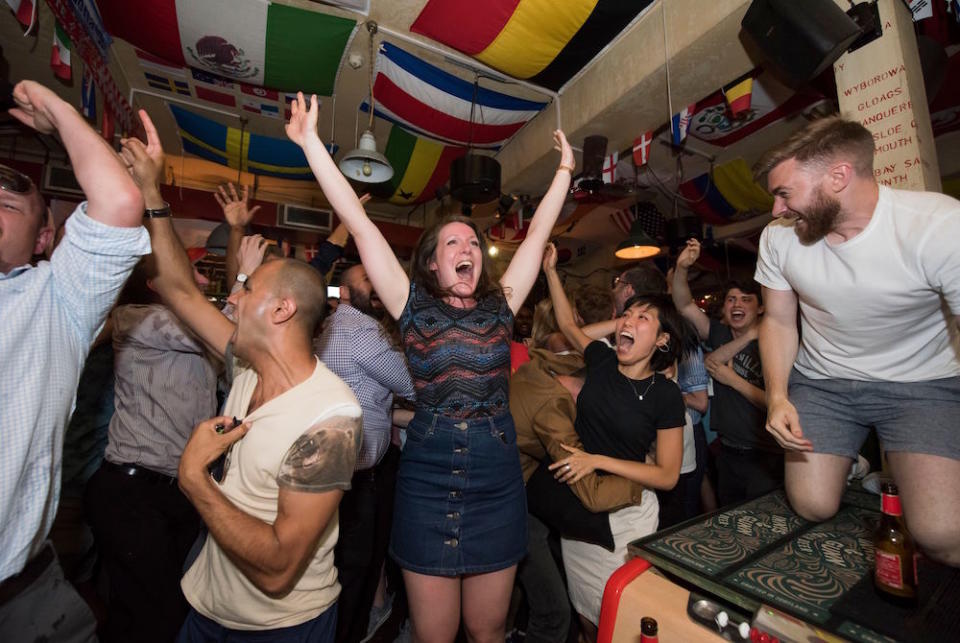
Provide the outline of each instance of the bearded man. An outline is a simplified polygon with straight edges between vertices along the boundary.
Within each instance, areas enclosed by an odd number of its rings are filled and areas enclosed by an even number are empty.
[[[890,189],[875,182],[873,167],[874,141],[870,132],[857,122],[832,117],[815,121],[763,156],[755,169],[759,181],[765,177],[774,199],[773,215],[777,218],[763,232],[755,278],[764,286],[765,313],[759,335],[768,410],[766,427],[786,451],[786,488],[794,509],[807,520],[826,520],[837,511],[851,464],[871,428],[876,429],[901,497],[908,528],[929,557],[960,567],[960,457],[956,425],[960,410],[960,361],[950,336],[960,310],[960,254],[954,249],[960,234],[960,202],[941,194]],[[798,335],[796,315],[799,303],[802,332]]]

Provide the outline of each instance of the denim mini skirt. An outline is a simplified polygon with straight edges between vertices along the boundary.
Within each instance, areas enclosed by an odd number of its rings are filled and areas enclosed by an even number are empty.
[[[526,553],[526,501],[513,421],[509,412],[494,416],[461,420],[418,410],[407,428],[407,436],[398,471],[390,554],[403,569],[427,575],[449,576],[493,572],[518,563]]]

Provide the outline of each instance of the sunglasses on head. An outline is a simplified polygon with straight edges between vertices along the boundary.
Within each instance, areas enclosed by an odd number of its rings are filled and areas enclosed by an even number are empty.
[[[33,189],[34,185],[33,181],[26,175],[19,171],[4,165],[0,165],[0,190],[21,194],[27,194]]]

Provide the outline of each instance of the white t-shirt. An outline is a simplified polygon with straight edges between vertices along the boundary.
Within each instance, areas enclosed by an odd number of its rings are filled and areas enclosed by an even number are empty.
[[[237,374],[224,409],[224,415],[242,418],[251,424],[250,430],[228,453],[221,490],[230,501],[245,513],[271,524],[275,522],[278,510],[279,480],[284,475],[283,464],[289,450],[304,435],[327,432],[310,457],[314,466],[328,468],[324,487],[312,491],[349,487],[362,436],[358,431],[346,445],[328,430],[315,431],[325,420],[339,416],[361,418],[361,408],[350,388],[319,361],[311,377],[250,413],[245,414],[259,377],[251,368]],[[312,620],[335,602],[339,593],[333,550],[338,538],[338,515],[334,514],[322,535],[315,553],[292,591],[281,598],[273,598],[261,592],[233,563],[212,536],[208,535],[199,556],[182,579],[181,586],[188,601],[199,613],[228,628],[240,630],[262,630],[294,626]]]
[[[960,201],[938,193],[902,191],[880,186],[878,203],[867,227],[853,238],[834,246],[822,240],[808,246],[802,245],[794,232],[793,221],[780,219],[769,224],[762,234],[755,280],[773,290],[794,290],[798,295],[802,324],[802,336],[795,367],[805,376],[816,379],[907,382],[932,380],[960,375],[960,359],[950,337],[956,326],[954,315],[960,314],[960,253],[956,248],[960,235]]]

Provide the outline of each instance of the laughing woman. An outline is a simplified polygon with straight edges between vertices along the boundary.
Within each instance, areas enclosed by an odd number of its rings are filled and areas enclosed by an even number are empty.
[[[301,146],[329,202],[353,236],[368,275],[387,311],[397,320],[417,392],[417,412],[410,424],[398,474],[391,554],[402,568],[409,601],[414,640],[448,642],[455,640],[461,616],[471,642],[503,641],[506,617],[517,564],[525,554],[526,504],[514,429],[507,400],[513,318],[538,277],[543,247],[560,211],[574,168],[574,156],[562,132],[553,133],[561,163],[533,218],[528,233],[501,279],[497,282],[486,267],[485,239],[470,219],[450,216],[423,233],[416,248],[409,280],[378,228],[368,219],[359,200],[326,151],[316,132],[318,107],[315,95],[307,105],[301,93],[291,106],[292,117],[286,129],[289,138]]]
[[[543,264],[558,324],[570,344],[585,355],[586,378],[577,401],[575,428],[586,451],[565,447],[572,455],[550,465],[560,480],[572,483],[596,469],[624,477],[644,485],[641,503],[610,513],[610,524],[616,549],[612,553],[600,546],[574,540],[562,539],[563,556],[571,600],[580,615],[597,626],[603,589],[611,573],[626,562],[627,543],[656,531],[658,524],[658,501],[653,489],[671,489],[676,485],[681,467],[685,408],[679,387],[661,372],[673,366],[681,354],[683,323],[669,296],[634,296],[626,301],[623,315],[612,324],[616,339],[615,350],[587,336],[576,324],[556,270],[556,249],[550,244],[544,255]],[[646,462],[649,453],[655,456],[655,462]]]

